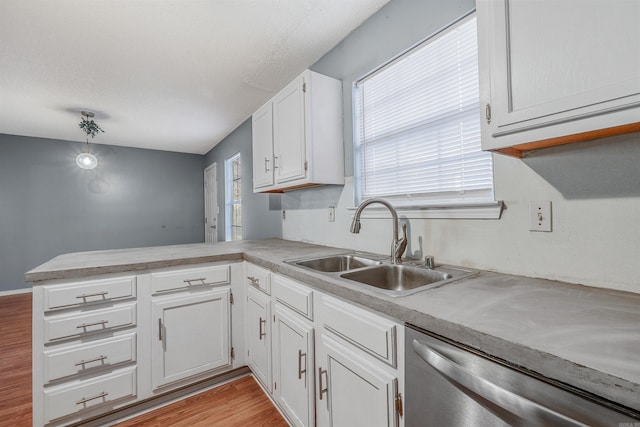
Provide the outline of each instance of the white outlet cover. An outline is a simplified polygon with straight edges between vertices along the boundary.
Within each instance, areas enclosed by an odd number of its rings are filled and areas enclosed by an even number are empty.
[[[539,202],[529,202],[529,230],[534,231],[551,232],[552,230],[551,201],[541,201]]]

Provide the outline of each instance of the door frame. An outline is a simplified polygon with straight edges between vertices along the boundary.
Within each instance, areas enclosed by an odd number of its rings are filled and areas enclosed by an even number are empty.
[[[205,243],[214,243],[218,242],[218,218],[219,210],[217,196],[218,191],[217,184],[217,163],[214,162],[204,169],[204,205],[205,209],[204,216],[204,235]],[[213,227],[215,231],[212,238],[209,237],[209,227]],[[213,186],[208,186],[209,178],[213,178]]]

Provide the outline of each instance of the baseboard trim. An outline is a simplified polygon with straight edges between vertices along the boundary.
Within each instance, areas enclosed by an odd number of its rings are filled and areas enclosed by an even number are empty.
[[[0,291],[0,297],[12,295],[28,293],[32,293],[32,288],[26,288],[24,289],[19,289],[3,291]]]

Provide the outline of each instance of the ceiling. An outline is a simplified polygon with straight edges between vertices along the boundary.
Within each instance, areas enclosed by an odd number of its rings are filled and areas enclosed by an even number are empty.
[[[0,0],[0,133],[76,141],[85,141],[85,134],[78,127],[83,109],[94,112],[96,122],[106,131],[91,142],[199,154],[206,153],[245,120],[281,88],[325,54],[389,0]]]

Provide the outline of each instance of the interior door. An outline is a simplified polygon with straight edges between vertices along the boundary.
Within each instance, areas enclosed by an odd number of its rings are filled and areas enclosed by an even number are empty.
[[[218,241],[217,224],[218,211],[217,198],[216,162],[212,164],[204,170],[204,184],[205,206],[205,243],[214,243]]]

